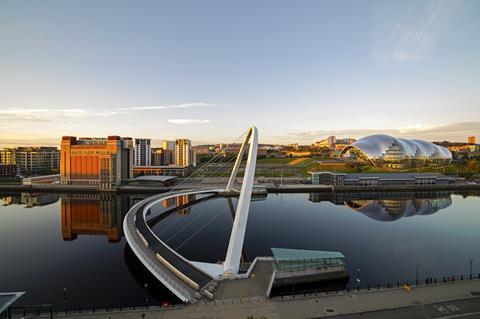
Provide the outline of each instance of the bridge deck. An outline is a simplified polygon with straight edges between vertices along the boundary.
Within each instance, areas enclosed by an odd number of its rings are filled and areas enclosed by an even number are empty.
[[[143,216],[143,211],[148,203],[144,203],[137,211],[135,224],[137,228],[149,245],[149,247],[154,253],[158,254],[168,262],[180,272],[196,283],[201,287],[207,285],[213,278],[201,271],[176,253],[172,251],[170,247],[169,247],[161,241],[154,235]]]
[[[168,288],[183,301],[194,302],[200,298],[204,298],[199,293],[213,278],[198,268],[193,264],[178,254],[158,238],[157,238],[148,225],[146,218],[146,214],[152,205],[164,199],[170,198],[182,195],[194,194],[218,193],[218,190],[206,190],[202,191],[187,191],[166,195],[162,194],[148,198],[134,205],[127,214],[124,221],[124,231],[127,241],[134,252],[147,269]]]

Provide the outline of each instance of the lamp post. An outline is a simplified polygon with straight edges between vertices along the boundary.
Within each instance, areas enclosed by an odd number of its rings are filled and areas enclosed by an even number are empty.
[[[472,267],[474,259],[470,258],[469,259],[470,264],[469,271],[469,276],[471,280],[472,278]]]
[[[421,265],[417,264],[416,265],[416,283],[417,287],[419,283],[419,266]]]
[[[67,310],[68,303],[67,292],[67,288],[65,288],[67,287],[63,288],[64,296],[64,301],[65,309],[65,313]]]
[[[357,291],[359,291],[360,279],[360,268],[357,268],[357,277],[356,281],[357,285]]]
[[[145,304],[147,307],[149,299],[148,298],[148,293],[147,289],[148,287],[148,283],[145,283],[144,286],[146,290],[145,300]]]

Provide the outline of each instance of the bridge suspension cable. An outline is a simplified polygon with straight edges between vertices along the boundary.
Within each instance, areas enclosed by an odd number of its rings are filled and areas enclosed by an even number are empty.
[[[164,241],[167,243],[172,239],[178,234],[182,232],[183,232],[183,230],[195,222],[203,215],[200,214],[194,218],[180,228],[173,234],[167,239]],[[209,211],[212,207],[214,204],[214,202],[209,202],[208,206],[204,209],[207,211]],[[227,168],[223,168],[222,171],[222,176],[224,176],[229,170],[228,165]],[[233,158],[228,161],[228,163],[231,163],[236,158],[236,154],[233,154]]]
[[[189,175],[176,185],[173,186],[169,191],[164,194],[167,195],[176,191],[185,185],[195,177],[199,175],[202,171],[204,171],[210,166],[217,163],[222,159],[223,155],[219,153],[215,155],[209,160],[198,168],[196,169]],[[243,135],[243,133],[236,138],[233,142],[234,143],[238,142]],[[236,154],[231,154],[228,156],[236,156]]]
[[[180,249],[182,246],[188,242],[198,234],[207,226],[220,215],[220,214],[225,212],[226,211],[226,207],[225,207],[219,211],[203,225],[199,228],[191,235],[188,238],[178,245],[177,246],[175,249],[176,250]]]
[[[169,288],[172,292],[184,301],[191,301],[204,295],[209,298],[213,295],[205,288],[212,278],[231,278],[237,276],[241,257],[253,185],[258,144],[258,131],[253,125],[246,133],[226,188],[189,189],[185,186],[205,186],[204,179],[209,176],[223,177],[228,171],[231,163],[235,158],[235,154],[226,155],[220,154],[215,155],[172,188],[168,192],[151,197],[135,204],[126,215],[123,225],[125,236],[130,246],[137,256],[153,275]],[[200,264],[189,261],[180,255],[158,238],[149,225],[146,217],[151,215],[150,208],[164,200],[171,199],[182,195],[186,196],[208,194],[221,196],[232,189],[244,155],[248,148],[248,156],[229,242],[225,261],[222,266],[206,268]],[[206,217],[202,222],[202,226],[196,229],[186,238],[181,238],[177,248],[181,248],[202,231],[226,209],[225,205],[222,210],[215,212],[209,210],[210,214],[197,214]],[[152,225],[158,221],[163,220],[174,210],[166,210],[166,215],[154,217],[156,219],[149,219]],[[184,225],[166,240],[170,241],[178,233],[190,225],[192,220]],[[207,201],[209,206],[218,201]],[[192,216],[194,220],[196,216]]]

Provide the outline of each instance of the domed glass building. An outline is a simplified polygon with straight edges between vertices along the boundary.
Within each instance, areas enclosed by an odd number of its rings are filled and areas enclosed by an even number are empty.
[[[452,154],[448,149],[423,140],[399,138],[382,134],[378,134],[365,137],[358,140],[352,144],[345,147],[341,152],[340,156],[361,159],[377,167],[397,168],[398,169],[416,167],[433,167],[444,166],[450,164],[452,160]]]

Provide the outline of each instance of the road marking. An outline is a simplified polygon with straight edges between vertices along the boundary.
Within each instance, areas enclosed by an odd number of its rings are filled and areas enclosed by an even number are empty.
[[[439,317],[434,319],[445,319],[460,318],[475,315],[480,315],[480,312],[471,312],[473,313],[457,314],[449,316]]]
[[[453,304],[445,304],[441,305],[434,305],[433,307],[439,311],[439,312],[444,314],[448,314],[461,311],[461,309]]]

